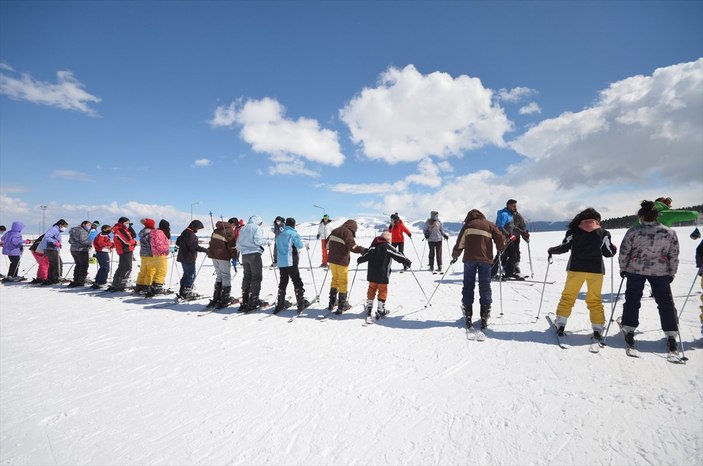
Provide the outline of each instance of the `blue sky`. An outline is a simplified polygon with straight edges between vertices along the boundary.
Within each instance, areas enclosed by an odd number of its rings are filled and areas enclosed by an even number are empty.
[[[596,207],[607,217],[634,213],[640,200],[670,195],[676,207],[703,203],[703,1],[625,2],[260,1],[30,2],[0,1],[0,223],[21,219],[35,231],[43,218],[39,205],[47,205],[46,224],[65,217],[72,225],[87,217],[113,223],[119,216],[168,218],[178,231],[190,220],[190,209],[208,225],[210,210],[217,217],[262,215],[268,223],[278,214],[308,221],[320,217],[322,206],[332,217],[377,216],[396,211],[409,220],[425,218],[435,209],[447,220],[460,220],[472,208],[480,208],[491,220],[509,197],[519,200],[519,209],[531,220],[565,220],[586,206]]]

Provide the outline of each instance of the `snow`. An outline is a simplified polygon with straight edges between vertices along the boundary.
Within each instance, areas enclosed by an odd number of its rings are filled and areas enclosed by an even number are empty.
[[[459,262],[444,275],[431,275],[416,257],[426,251],[418,233],[405,245],[415,273],[392,274],[387,308],[398,310],[377,325],[363,327],[362,305],[366,293],[365,264],[358,270],[351,293],[352,311],[320,323],[330,285],[327,277],[320,301],[291,324],[292,309],[262,321],[263,312],[223,320],[223,313],[196,317],[206,301],[154,308],[168,298],[149,301],[65,289],[6,284],[0,287],[0,463],[16,465],[73,464],[619,464],[695,465],[703,458],[703,350],[698,308],[700,289],[698,280],[682,314],[681,335],[688,361],[685,365],[668,363],[654,300],[643,299],[638,339],[639,359],[626,357],[623,341],[613,323],[606,345],[598,354],[589,353],[590,325],[584,300],[578,299],[568,325],[570,349],[560,349],[544,315],[555,310],[565,278],[567,255],[555,256],[548,277],[540,318],[536,320],[543,285],[503,282],[501,308],[498,284],[493,283],[493,315],[485,342],[467,341],[460,309],[462,270]],[[672,289],[680,309],[696,275],[691,227],[676,228],[681,244],[681,265]],[[546,249],[561,242],[563,232],[533,233],[530,246],[535,281],[546,277]],[[309,240],[313,267],[321,263],[315,225],[304,224],[298,230]],[[208,259],[195,280],[199,292],[209,294],[215,279]],[[326,277],[324,269],[314,268],[315,285],[309,268],[301,272],[310,299]],[[612,277],[608,258],[603,293],[609,318],[612,286],[616,293],[621,277]],[[368,246],[373,236],[373,220],[363,219],[357,242]],[[274,270],[264,270],[263,295],[275,292]],[[522,271],[529,272],[528,248],[522,243]],[[26,270],[34,261],[26,251],[19,270]],[[612,237],[618,245],[625,231],[615,230]],[[62,252],[67,268],[72,261],[67,250]],[[240,288],[241,273],[235,277],[233,290]],[[180,267],[170,286],[176,289]],[[429,307],[425,301],[437,288]],[[352,261],[350,282],[357,268]]]

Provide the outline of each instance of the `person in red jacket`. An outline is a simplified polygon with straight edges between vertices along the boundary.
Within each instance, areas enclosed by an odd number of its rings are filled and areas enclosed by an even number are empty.
[[[119,256],[118,267],[113,278],[112,285],[107,288],[107,292],[125,291],[132,269],[133,253],[136,243],[134,237],[130,232],[131,223],[129,219],[125,217],[120,217],[112,229],[114,246]]]
[[[404,239],[403,232],[409,237],[413,237],[411,233],[400,218],[397,212],[390,216],[391,220],[391,223],[388,230],[391,234],[392,238],[391,242],[392,246],[396,248],[400,253],[404,255]],[[408,270],[408,266],[404,265],[403,271]]]

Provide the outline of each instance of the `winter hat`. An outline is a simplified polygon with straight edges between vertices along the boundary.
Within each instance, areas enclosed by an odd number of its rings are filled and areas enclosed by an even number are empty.
[[[4,225],[0,225],[0,232],[5,232],[7,230],[5,226]]]
[[[100,226],[100,222],[97,220],[96,220],[92,222],[92,226],[95,227],[96,227]]]
[[[204,226],[202,222],[198,220],[194,220],[189,224],[188,228],[189,228],[192,230],[197,230],[204,229]]]
[[[391,220],[399,220],[399,216],[397,212],[395,213],[390,216]]]
[[[324,220],[329,220],[329,216],[326,214],[324,214],[322,218]]]
[[[155,227],[155,222],[153,219],[149,218],[144,218],[139,221],[146,227],[144,228],[154,229]]]
[[[296,221],[294,218],[290,217],[285,220],[285,225],[290,227],[295,229]]]
[[[118,223],[120,224],[131,221],[126,217],[120,217],[117,222]]]

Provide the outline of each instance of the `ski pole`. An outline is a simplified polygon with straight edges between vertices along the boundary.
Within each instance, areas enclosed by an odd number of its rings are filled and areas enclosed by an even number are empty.
[[[74,262],[72,265],[71,263],[71,265],[66,273],[63,277],[65,279],[67,279],[68,274],[69,275],[75,264]]]
[[[423,266],[422,262],[422,258],[424,258],[425,251],[427,244],[428,240],[423,238],[423,245],[422,256],[420,260],[420,265],[419,270],[422,270],[422,266]]]
[[[113,265],[113,253],[114,249],[112,246],[110,249],[110,268],[109,272],[108,279],[107,281],[110,282],[112,281]]]
[[[169,277],[169,281],[168,288],[169,290],[171,288],[172,280],[173,275],[176,268],[176,257],[177,255],[175,251],[172,253],[173,257],[171,269],[171,272]]]
[[[443,281],[446,275],[450,269],[450,267],[447,267],[447,269],[442,276],[436,286],[432,294],[427,301],[427,304],[423,307],[426,308],[431,305],[430,303],[432,299],[440,285]],[[453,265],[453,263],[457,261],[453,258],[449,265]]]
[[[610,296],[612,297],[614,289],[614,261],[612,255],[611,257],[611,281],[611,292]]]
[[[314,272],[312,265],[311,258],[309,250],[309,249],[306,245],[306,250],[311,272],[313,284],[315,290],[315,294],[318,295],[315,279]]]
[[[543,302],[543,298],[546,286],[547,279],[549,268],[553,261],[551,253],[549,256],[548,254],[548,262],[547,267],[545,272],[545,276],[541,293],[539,306],[538,311],[535,322],[537,322],[539,318],[540,313]]]
[[[429,306],[429,301],[426,294],[419,281],[414,273],[410,268],[409,270],[413,276],[425,298]]]
[[[499,318],[503,316],[503,301],[502,286],[503,278],[504,274],[503,273],[502,260],[500,254],[498,260],[500,276],[499,277],[499,296],[500,310],[500,314]]]
[[[323,278],[323,282],[322,282],[319,294],[318,294],[313,302],[319,302],[319,299],[322,292],[324,288],[324,284],[328,275],[329,271],[329,269],[328,267]]]
[[[451,250],[448,237],[445,240],[447,245],[448,253],[448,257],[451,257]],[[454,264],[452,264],[450,263],[453,273],[454,271]]]
[[[531,274],[530,275],[531,278],[534,278],[533,268],[531,252],[529,238],[526,240],[528,251],[528,255],[530,270]]]
[[[418,256],[418,260],[421,264],[422,260],[421,257],[419,255],[414,243],[412,236],[410,236],[411,243],[413,247],[414,251],[416,255],[417,258]]]
[[[272,251],[270,246],[270,242],[266,244],[269,251],[272,262],[272,271],[273,270],[277,286],[277,288],[279,283],[278,276],[276,270],[275,266],[274,268],[273,266],[276,262],[274,259]]]
[[[22,276],[24,276],[30,272],[33,267],[37,265],[36,261],[35,263],[30,266],[24,271],[22,272]]]
[[[605,346],[605,340],[608,334],[611,325],[613,321],[613,317],[618,299],[621,292],[622,287],[626,277],[622,277],[621,282],[619,286],[617,294],[614,299],[610,318],[601,340],[601,346]]]
[[[357,273],[359,268],[359,264],[358,263],[354,273],[353,278],[348,291],[347,296],[347,303],[348,301],[348,300],[351,295],[351,291],[353,287]]]
[[[681,349],[681,361],[685,362],[689,359],[685,356],[684,347],[680,331],[679,318],[678,320],[678,316],[676,320],[677,327],[677,331],[679,342]],[[674,307],[674,314],[676,317],[676,311]]]
[[[697,273],[694,277],[693,281],[685,299],[680,311],[679,310],[678,318],[679,320],[687,303],[688,299],[692,292],[692,290],[695,284],[698,277]]]

